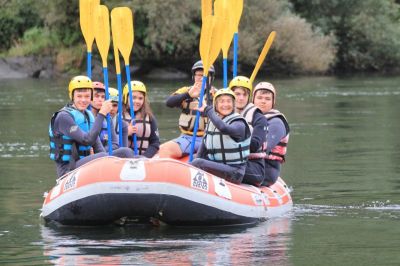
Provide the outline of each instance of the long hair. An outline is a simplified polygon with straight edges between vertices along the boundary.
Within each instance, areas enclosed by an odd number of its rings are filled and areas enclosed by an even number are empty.
[[[135,115],[140,114],[141,118],[143,118],[143,119],[148,115],[150,119],[153,119],[154,116],[150,106],[150,103],[148,99],[147,94],[144,94],[143,92],[139,92],[142,93],[144,97],[144,101],[142,107],[137,111]],[[130,107],[127,105],[129,104],[124,104],[123,109],[125,114],[126,111],[129,115],[130,113]]]

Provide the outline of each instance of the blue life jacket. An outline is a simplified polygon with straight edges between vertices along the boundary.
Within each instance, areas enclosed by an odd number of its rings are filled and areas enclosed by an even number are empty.
[[[85,132],[89,132],[92,127],[94,123],[94,117],[90,111],[85,110],[85,114],[74,108],[69,105],[54,113],[51,119],[49,126],[50,150],[50,159],[55,161],[62,162],[69,162],[71,158],[76,156],[73,151],[75,145],[79,158],[74,159],[78,160],[85,157],[89,155],[91,146],[86,146],[78,143],[74,140],[68,136],[59,133],[55,134],[54,131],[54,122],[57,115],[61,112],[66,112],[72,116],[76,124],[79,128]]]
[[[222,119],[225,123],[230,124],[235,121],[240,120],[246,125],[246,135],[244,140],[238,142],[236,141],[228,135],[222,133],[215,126],[210,119],[210,121],[206,130],[205,138],[204,139],[205,145],[209,159],[213,161],[230,165],[234,165],[241,164],[246,162],[250,151],[250,144],[251,136],[250,129],[247,123],[243,117],[236,113],[232,113],[234,114],[229,115]]]

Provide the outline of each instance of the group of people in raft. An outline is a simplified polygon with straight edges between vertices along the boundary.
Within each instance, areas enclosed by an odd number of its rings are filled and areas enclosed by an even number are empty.
[[[229,84],[229,88],[217,89],[212,86],[205,98],[201,108],[198,107],[203,75],[203,64],[198,60],[191,69],[193,85],[180,88],[169,96],[165,102],[168,107],[180,109],[179,126],[181,133],[179,137],[160,145],[156,118],[151,110],[145,85],[139,81],[131,81],[135,120],[133,124],[130,114],[129,91],[127,84],[123,90],[123,104],[122,147],[119,147],[119,127],[117,122],[118,102],[118,90],[109,87],[110,100],[105,101],[105,86],[100,82],[92,82],[87,76],[76,76],[69,82],[69,104],[53,114],[49,127],[50,147],[50,158],[56,162],[57,174],[60,177],[72,170],[94,159],[108,155],[107,148],[108,138],[106,116],[110,113],[113,156],[124,158],[135,158],[132,136],[136,133],[138,156],[150,158],[154,157],[179,159],[189,154],[193,138],[196,112],[200,111],[200,118],[194,144],[195,159],[190,163],[194,166],[236,184],[244,183],[256,186],[268,186],[275,183],[280,174],[281,165],[285,160],[290,128],[285,116],[275,108],[277,94],[273,84],[266,82],[260,82],[254,88],[249,78],[242,76],[234,77]],[[212,65],[209,71],[209,83],[214,79],[215,70]]]

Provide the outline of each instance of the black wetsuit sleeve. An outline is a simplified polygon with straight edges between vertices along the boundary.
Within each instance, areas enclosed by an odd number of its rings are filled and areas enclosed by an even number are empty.
[[[113,119],[110,118],[110,126],[112,130],[111,129],[112,141],[112,149],[114,150],[119,148],[119,137],[116,133],[114,129],[115,129]]]
[[[204,143],[204,139],[203,139],[199,148],[196,154],[196,158],[198,158],[207,159],[207,155],[206,148]]]
[[[93,149],[94,153],[95,153],[105,152],[106,151],[99,137],[98,137],[94,145],[93,144]]]
[[[255,111],[253,121],[252,126],[253,124],[253,130],[251,138],[250,148],[250,152],[257,152],[263,145],[266,141],[267,130],[268,126],[268,121],[264,115],[260,112]]]
[[[188,92],[184,93],[178,94],[173,94],[168,97],[166,101],[166,105],[169,107],[173,108],[174,107],[181,107],[182,102],[187,99],[188,99],[192,98],[190,97]]]
[[[158,131],[157,122],[155,118],[153,117],[151,120],[151,133],[149,139],[149,145],[144,154],[143,155],[148,158],[151,158],[158,152],[160,144],[159,136]]]
[[[99,137],[100,132],[102,128],[102,124],[105,117],[99,113],[96,117],[93,126],[89,132],[85,132],[79,128],[76,124],[72,116],[66,112],[60,112],[57,116],[55,120],[54,129],[55,127],[55,133],[60,133],[67,136],[71,138],[78,143],[89,146],[93,146],[96,142]]]
[[[205,110],[206,114],[213,123],[215,127],[219,129],[222,134],[228,135],[236,141],[241,141],[245,139],[246,133],[246,126],[242,120],[238,120],[233,122],[230,124],[225,123],[215,112],[213,108],[211,106],[207,106]]]
[[[268,128],[267,141],[267,152],[270,152],[280,141],[280,140],[286,136],[286,130],[284,122],[280,119],[280,118],[276,117],[269,120]]]

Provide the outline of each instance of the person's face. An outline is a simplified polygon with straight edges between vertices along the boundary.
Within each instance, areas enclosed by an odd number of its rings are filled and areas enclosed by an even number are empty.
[[[138,91],[133,91],[134,110],[134,112],[136,112],[141,109],[144,103],[145,97],[143,93]]]
[[[222,95],[216,98],[216,110],[219,115],[223,117],[224,117],[231,114],[233,112],[234,104],[232,96],[228,95]]]
[[[100,109],[102,105],[105,100],[105,91],[103,90],[94,90],[93,99],[91,103],[92,107],[98,110]]]
[[[88,90],[79,90],[81,91],[75,90],[73,93],[73,103],[76,108],[80,111],[85,111],[91,102],[91,99],[92,93],[91,89],[86,89]]]
[[[110,112],[110,114],[113,118],[118,112],[118,102],[114,102],[113,100],[112,104],[112,108]]]
[[[265,113],[271,110],[273,106],[273,93],[267,90],[260,90],[256,92],[254,96],[254,105],[258,107],[263,113]]]
[[[237,109],[239,110],[243,110],[248,103],[249,99],[249,92],[246,88],[240,87],[236,87],[232,89],[236,97],[235,104]]]
[[[200,83],[202,82],[203,74],[203,70],[201,69],[197,70],[196,70],[194,74],[194,82],[196,83]]]

